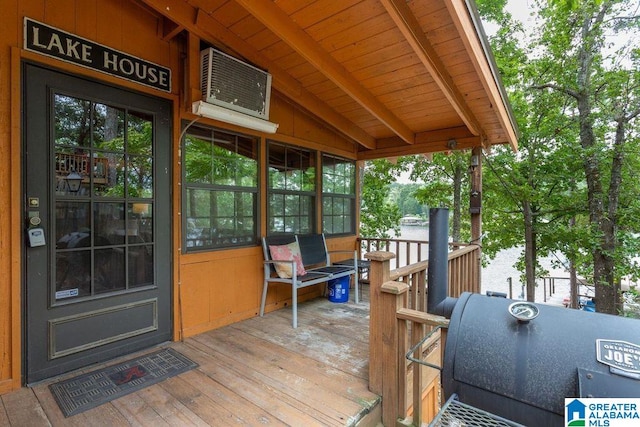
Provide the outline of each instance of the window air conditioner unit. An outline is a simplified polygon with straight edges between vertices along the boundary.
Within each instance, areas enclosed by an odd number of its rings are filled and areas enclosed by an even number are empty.
[[[202,101],[261,119],[268,120],[271,89],[271,75],[264,71],[217,50],[212,48],[201,51],[201,77]]]

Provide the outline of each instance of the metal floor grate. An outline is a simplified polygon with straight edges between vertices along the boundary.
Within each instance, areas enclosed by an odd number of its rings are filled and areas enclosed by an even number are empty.
[[[463,403],[457,400],[457,395],[453,394],[447,401],[434,419],[429,425],[429,427],[525,427],[520,424],[508,420],[469,405]]]

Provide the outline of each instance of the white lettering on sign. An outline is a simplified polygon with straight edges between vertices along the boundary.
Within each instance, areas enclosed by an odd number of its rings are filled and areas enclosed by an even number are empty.
[[[42,43],[40,40],[40,28],[36,27],[33,27],[33,44],[38,47],[51,51],[55,48],[60,55],[79,60],[87,63],[91,63],[90,57],[92,48],[90,45],[82,44],[78,41],[66,39],[64,44],[58,34],[52,34],[47,44]]]
[[[617,368],[627,372],[636,373],[640,373],[640,346],[624,341],[614,340],[596,339],[596,357],[598,361],[614,368]]]

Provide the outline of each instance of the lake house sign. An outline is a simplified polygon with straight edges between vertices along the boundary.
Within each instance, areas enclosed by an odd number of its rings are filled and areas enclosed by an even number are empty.
[[[24,22],[24,49],[39,53],[68,62],[122,78],[167,92],[171,92],[171,69],[130,55],[49,26],[25,17]]]

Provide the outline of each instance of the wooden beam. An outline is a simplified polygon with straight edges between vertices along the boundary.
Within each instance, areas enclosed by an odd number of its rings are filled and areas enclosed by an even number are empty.
[[[414,144],[414,134],[411,129],[388,109],[366,89],[336,60],[328,53],[281,10],[276,3],[259,0],[235,0],[281,39],[357,102],[407,143]]]
[[[381,0],[381,2],[409,44],[447,99],[469,129],[476,136],[482,133],[481,125],[469,107],[464,97],[459,91],[438,55],[435,51],[409,7],[405,0]]]
[[[162,39],[165,41],[169,41],[172,39],[185,29],[182,25],[178,25],[173,22],[165,17],[162,17],[162,28],[163,32]]]
[[[373,150],[361,151],[358,152],[358,160],[372,160],[392,157],[407,156],[415,154],[438,153],[446,151],[451,151],[449,144],[450,138],[436,140],[431,140],[420,143],[416,143],[411,145],[404,144],[390,145]],[[480,137],[476,136],[462,138],[456,138],[456,150],[469,150],[480,145]]]
[[[453,127],[453,128],[438,129],[416,133],[415,144],[426,144],[438,141],[446,141],[448,150],[454,150],[460,148],[457,141],[469,138],[479,138],[472,134],[466,126]],[[387,138],[382,138],[377,140],[377,147],[378,149],[390,147],[400,147],[403,145],[401,139],[397,137],[391,137]]]
[[[275,63],[271,61],[246,42],[238,37],[205,12],[194,8],[184,1],[156,0],[140,0],[153,9],[197,36],[210,43],[216,43],[219,47],[224,46],[233,52],[256,65],[267,70],[272,74],[274,87],[281,93],[317,117],[323,120],[330,126],[348,138],[365,147],[371,149],[376,148],[375,139],[361,128],[335,111],[325,103],[303,88],[298,82]]]
[[[444,2],[459,33],[465,47],[470,56],[473,65],[481,81],[493,108],[495,109],[498,118],[505,131],[509,143],[515,151],[518,146],[516,132],[506,105],[507,99],[503,99],[498,86],[500,84],[494,75],[494,71],[487,58],[485,51],[479,38],[478,32],[470,16],[470,13],[464,0],[450,0]]]

